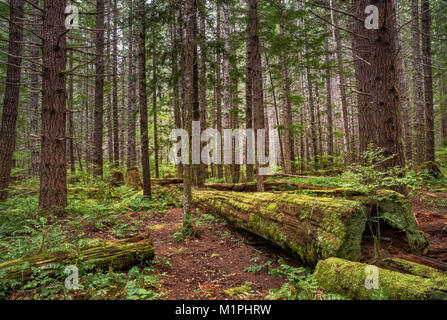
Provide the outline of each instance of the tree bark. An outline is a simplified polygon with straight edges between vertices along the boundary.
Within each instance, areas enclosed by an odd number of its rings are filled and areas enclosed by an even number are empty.
[[[422,0],[421,4],[422,18],[421,28],[422,30],[422,47],[424,71],[425,107],[425,144],[426,148],[425,155],[425,161],[435,161],[435,144],[434,121],[433,83],[431,49],[431,40],[430,33],[431,29],[430,6],[429,0]]]
[[[345,165],[350,165],[352,156],[350,133],[349,126],[349,122],[347,102],[345,84],[345,71],[343,59],[342,44],[342,38],[340,30],[338,27],[339,21],[338,20],[338,14],[339,13],[335,12],[331,15],[334,17],[334,23],[336,27],[334,27],[335,38],[336,42],[336,50],[338,71],[339,81],[339,86],[342,108],[343,123],[344,133],[345,157]],[[337,4],[337,0],[335,0],[335,8],[339,7]]]
[[[112,69],[113,73],[112,78],[113,76],[113,154],[114,152],[113,161],[114,161],[113,165],[115,168],[119,167],[120,160],[120,156],[119,133],[119,119],[118,102],[118,36],[117,32],[118,26],[118,19],[119,19],[117,6],[118,0],[114,0],[113,3],[113,60],[113,65]]]
[[[66,1],[44,0],[43,31],[43,61],[44,69],[42,85],[43,90],[42,103],[42,146],[40,180],[39,209],[47,212],[54,211],[59,214],[67,206],[66,163],[66,102],[67,98],[66,87],[66,57],[65,14]]]
[[[40,139],[38,139],[39,135],[39,119],[38,121],[39,113],[39,90],[34,90],[30,93],[31,97],[30,99],[31,113],[30,123],[31,147],[31,174],[34,176],[39,176],[40,170]],[[39,88],[40,82],[40,75],[31,69],[30,80],[36,88]],[[34,46],[30,48],[31,57],[39,57],[40,53],[39,47]],[[35,35],[31,35],[31,42],[39,43],[40,39]],[[31,63],[31,68],[37,70],[39,66],[33,60]],[[33,14],[39,14],[39,10],[37,8],[33,8],[32,11]],[[34,0],[33,3],[37,6],[40,0]]]
[[[423,88],[423,83],[421,51],[420,37],[419,0],[412,0],[412,27],[411,31],[412,35],[413,63],[413,89],[414,93],[413,100],[416,108],[415,125],[415,142],[416,150],[415,158],[416,164],[423,164],[425,157],[425,123],[424,125],[425,114]]]
[[[329,169],[333,167],[334,157],[334,146],[333,127],[332,104],[332,98],[331,75],[331,71],[329,67],[326,70],[326,102],[327,124],[327,145],[328,165]],[[326,39],[324,44],[325,58],[325,63],[328,65],[330,61],[329,54],[329,41],[330,40]],[[325,23],[325,33],[327,33],[328,29]]]
[[[256,157],[256,172],[257,192],[264,192],[264,178],[260,173],[260,167],[258,149],[259,142],[257,138],[257,134],[258,130],[265,129],[264,119],[263,96],[262,70],[258,29],[258,11],[257,13],[258,4],[258,0],[247,0],[250,27],[249,32],[250,32],[251,58],[253,89],[253,114],[254,122]]]
[[[216,110],[217,108],[216,115],[216,122],[218,132],[223,136],[222,125],[222,116],[221,83],[221,3],[219,0],[217,3],[217,21],[216,30],[217,46],[216,69],[217,67],[216,76]],[[217,164],[217,171],[219,179],[223,178],[223,154],[222,152],[221,164]]]
[[[230,23],[229,18],[230,14],[229,9],[229,4],[222,2],[223,14],[223,30],[224,44],[223,65],[224,99],[224,130],[232,129],[231,113],[232,105],[231,107],[230,86]],[[231,164],[224,164],[225,179],[227,183],[231,182],[232,180]]]
[[[24,13],[23,14],[24,4],[24,0],[10,0],[10,7],[9,41],[9,50],[5,91],[4,95],[0,141],[0,201],[7,201],[8,193],[7,189],[10,181],[10,175],[13,163],[13,154],[15,150],[16,127],[20,92],[22,54],[23,28],[22,28]]]
[[[139,22],[138,20],[139,30],[138,53],[139,88],[140,119],[141,150],[141,158],[143,178],[143,195],[151,200],[152,195],[151,188],[150,163],[149,156],[148,131],[148,114],[147,103],[146,80],[146,28],[145,5],[145,0],[139,0],[138,5],[138,14]]]
[[[362,111],[362,116],[371,115],[371,119],[361,119],[368,123],[372,120],[373,126],[367,126],[367,132],[361,131],[363,142],[372,143],[377,147],[383,148],[385,157],[395,157],[381,164],[381,169],[396,167],[405,168],[405,161],[402,130],[402,123],[399,94],[397,88],[397,75],[395,61],[397,56],[396,41],[395,14],[394,2],[382,0],[373,2],[379,10],[379,26],[382,26],[377,30],[369,30],[364,27],[364,23],[357,20],[356,27],[357,33],[368,38],[370,46],[366,47],[368,53],[365,60],[369,62],[365,66],[359,83],[366,85],[362,88],[369,97],[367,115]],[[356,1],[357,16],[363,21],[366,17],[364,11],[365,5],[370,4],[369,0]]]
[[[14,260],[4,262],[0,264],[0,272],[4,275],[2,279],[4,282],[15,280],[22,284],[32,279],[33,275],[33,268],[37,268],[42,270],[51,268],[51,264],[62,264],[66,265],[84,262],[95,265],[96,268],[107,270],[111,267],[118,268],[125,268],[140,262],[142,258],[146,261],[151,260],[154,256],[154,251],[152,243],[147,240],[128,239],[124,240],[101,242],[92,244],[80,249],[79,252],[68,253],[63,251],[58,251],[44,252]]]
[[[137,80],[135,58],[136,58],[135,37],[134,35],[135,31],[134,20],[131,15],[129,23],[130,23],[129,32],[129,63],[128,70],[128,100],[127,117],[128,121],[127,128],[127,170],[133,171],[136,167],[137,163],[136,144],[136,121],[138,109],[136,105],[136,82]],[[130,7],[131,12],[134,9],[133,0],[131,0]]]
[[[94,126],[94,143],[93,152],[94,172],[95,176],[103,177],[103,115],[104,93],[104,64],[103,60],[104,48],[104,14],[105,10],[104,5],[104,0],[96,0],[96,11],[98,12],[96,16],[96,53],[97,57],[96,62],[95,95]]]
[[[294,142],[293,135],[291,131],[292,121],[292,110],[289,97],[290,93],[289,76],[289,71],[286,53],[283,45],[281,48],[281,64],[282,86],[283,95],[284,119],[284,159],[285,161],[284,166],[284,170],[287,174],[295,171],[294,164],[295,159],[294,146]],[[284,42],[285,36],[284,25],[280,23],[280,37]]]

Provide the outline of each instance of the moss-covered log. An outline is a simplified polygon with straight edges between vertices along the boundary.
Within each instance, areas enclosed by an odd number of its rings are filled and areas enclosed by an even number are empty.
[[[77,252],[69,251],[59,251],[43,252],[35,255],[22,257],[23,258],[0,263],[0,281],[6,281],[12,283],[23,283],[31,279],[33,274],[33,269],[37,268],[43,270],[59,265],[65,266],[70,265],[78,265],[82,263],[86,263],[100,269],[106,269],[110,267],[119,268],[123,268],[131,266],[142,261],[151,260],[154,256],[154,248],[149,240],[130,239],[123,240],[102,242],[96,242],[78,250]]]
[[[361,256],[361,245],[362,237],[371,209],[370,205],[362,198],[354,199],[318,197],[289,193],[255,193],[204,191],[197,191],[193,193],[193,203],[205,212],[216,214],[224,218],[236,227],[259,236],[287,250],[298,257],[304,262],[314,265],[320,260],[336,256],[357,262]],[[384,220],[395,229],[405,232],[411,249],[417,253],[427,247],[428,243],[423,233],[416,230],[416,221],[410,207],[405,206],[406,201],[397,194],[390,193],[376,204],[380,218]]]
[[[327,188],[315,186],[304,185],[291,183],[287,182],[277,181],[264,181],[264,187],[265,191],[282,191],[305,190],[326,190]],[[221,191],[249,192],[256,192],[257,188],[256,183],[252,182],[247,183],[223,183],[209,184],[205,184],[205,188],[218,190]]]
[[[164,185],[175,184],[179,184],[183,183],[183,179],[181,178],[162,178],[158,179],[151,179],[151,183],[157,185]]]
[[[441,279],[437,270],[424,266],[420,266],[424,271],[415,275],[378,268],[378,289],[367,289],[366,282],[370,283],[371,271],[367,269],[368,265],[336,258],[319,261],[314,274],[319,285],[323,290],[341,295],[352,299],[363,300],[376,300],[380,293],[384,295],[386,299],[393,300],[408,300],[447,299],[447,281]],[[418,276],[424,274],[425,276]]]

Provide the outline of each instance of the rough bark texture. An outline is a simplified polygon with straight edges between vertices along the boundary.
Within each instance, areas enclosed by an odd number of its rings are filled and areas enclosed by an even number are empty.
[[[245,120],[246,129],[253,129],[253,93],[252,62],[251,43],[250,32],[247,31],[246,47],[246,57],[245,80],[245,87],[246,91],[245,96],[245,110],[246,122]],[[246,168],[246,179],[249,183],[254,180],[254,165],[247,163]],[[247,23],[247,30],[249,30],[250,26],[250,20]]]
[[[113,73],[112,78],[113,76],[113,155],[114,167],[119,167],[120,157],[119,133],[119,129],[118,92],[118,33],[118,11],[117,4],[118,0],[114,0],[113,3],[113,60],[113,64],[112,69]]]
[[[261,194],[257,193],[218,191],[198,191],[193,193],[193,201],[195,205],[206,212],[214,213],[226,219],[237,228],[247,231],[268,240],[295,255],[302,261],[314,265],[320,260],[335,256],[355,261],[361,258],[361,244],[362,238],[371,208],[377,207],[379,218],[397,230],[405,232],[410,249],[419,253],[429,245],[423,234],[417,231],[417,223],[412,212],[411,205],[403,196],[391,191],[382,191],[380,202],[364,195],[351,196],[346,191],[344,199],[334,190],[325,191],[313,190],[317,196],[299,195],[294,192],[266,193]],[[337,196],[331,198],[330,193]]]
[[[379,9],[379,30],[369,30],[365,28],[363,22],[356,21],[358,33],[368,38],[370,45],[365,48],[369,54],[365,59],[369,63],[364,63],[363,72],[360,82],[368,85],[363,88],[369,94],[367,111],[362,113],[361,121],[372,122],[372,126],[367,125],[361,132],[364,147],[371,143],[378,147],[384,149],[384,156],[396,156],[382,164],[382,169],[393,167],[405,168],[405,161],[402,128],[402,121],[399,94],[397,89],[398,83],[395,60],[397,56],[396,42],[395,13],[393,2],[382,0],[373,2],[361,0],[356,2],[357,15],[363,21],[366,17],[364,10],[366,4],[373,3]]]
[[[379,285],[389,300],[425,300],[432,299],[436,300],[440,299],[444,300],[447,299],[447,276],[438,272],[434,269],[420,265],[412,266],[412,268],[422,268],[421,272],[416,275],[405,273],[392,271],[380,268],[378,269]],[[337,293],[345,297],[358,300],[374,300],[378,293],[377,290],[368,290],[365,285],[368,275],[366,272],[368,265],[336,258],[330,258],[319,262],[314,273],[316,279],[320,287],[328,292]],[[403,261],[403,264],[408,265],[412,263]]]
[[[231,113],[232,105],[231,107],[230,84],[230,23],[229,18],[230,14],[229,9],[229,4],[222,2],[223,14],[223,31],[224,43],[223,66],[223,73],[224,95],[224,130],[232,129]],[[231,164],[224,164],[224,173],[226,182],[232,182]]]
[[[221,6],[220,1],[217,4],[217,10],[216,35],[218,47],[217,46],[216,65],[216,110],[216,124],[218,132],[223,136],[222,125],[222,109],[221,86]],[[217,164],[217,172],[218,178],[223,178],[223,164]],[[223,154],[222,157],[223,160]],[[223,163],[223,161],[220,162]]]
[[[103,59],[104,49],[104,14],[105,10],[104,5],[104,0],[96,0],[96,10],[98,13],[96,16],[96,56],[97,54],[96,65],[95,90],[94,130],[93,156],[94,170],[94,175],[102,177],[103,175],[103,115],[104,93],[104,63]]]
[[[312,81],[309,66],[307,69],[307,81],[309,94],[309,98],[310,120],[310,127],[312,143],[312,147],[313,163],[314,163],[313,168],[314,170],[318,170],[318,152],[317,135],[316,131],[315,112],[315,106],[314,101]]]
[[[261,129],[265,129],[264,119],[263,96],[262,70],[258,29],[258,15],[257,11],[258,5],[258,0],[249,0],[247,1],[250,26],[250,45],[252,73],[253,87],[253,107],[254,129],[256,133]],[[264,191],[264,178],[260,174],[260,169],[258,149],[258,139],[256,139],[256,170],[257,191],[260,192]]]
[[[67,60],[66,56],[65,17],[64,13],[66,5],[66,0],[57,1],[47,0],[44,2],[43,43],[43,63],[44,67],[42,87],[43,88],[42,107],[42,144],[40,180],[39,208],[44,211],[61,210],[67,206],[66,165],[66,102],[67,98],[66,87],[66,64]]]
[[[40,151],[39,128],[39,98],[40,94],[39,90],[32,90],[30,93],[30,106],[32,110],[30,118],[30,135],[31,139],[30,143],[31,147],[31,174],[35,176],[39,176],[40,170]],[[30,79],[31,82],[35,88],[39,88],[40,82],[40,76],[34,70],[38,70],[38,65],[34,62],[39,60],[37,58],[31,62],[31,67],[33,70],[31,70]],[[31,47],[30,52],[32,57],[39,57],[40,52],[39,47]],[[31,41],[37,43],[41,40],[35,35],[31,35]],[[33,8],[32,13],[35,14],[39,14],[40,11],[36,8]],[[36,5],[38,5],[39,0],[35,0],[32,2]]]
[[[195,0],[186,0],[186,28],[185,51],[184,84],[185,89],[184,114],[184,128],[188,133],[190,142],[188,151],[189,155],[189,161],[191,161],[192,119],[193,115],[194,99],[194,49],[196,45],[195,29],[196,11],[196,5]],[[184,165],[183,202],[183,230],[185,234],[190,234],[192,231],[191,215],[192,211],[191,207],[192,201],[192,167],[189,163]]]
[[[151,198],[150,164],[149,159],[148,124],[147,94],[146,89],[146,29],[145,6],[145,0],[140,0],[138,4],[139,30],[138,52],[139,80],[139,97],[140,111],[141,157],[143,180],[143,192],[145,197]]]
[[[135,61],[136,55],[134,31],[135,30],[134,21],[131,17],[130,19],[129,38],[129,51],[128,84],[128,100],[127,117],[128,121],[127,128],[127,170],[131,170],[136,167],[137,163],[136,146],[136,121],[138,109],[136,105],[136,66]],[[133,1],[131,0],[130,7],[131,11],[133,8]]]
[[[434,120],[433,84],[431,49],[431,44],[430,29],[431,24],[430,13],[430,4],[429,0],[421,0],[422,22],[421,26],[422,32],[422,47],[423,59],[424,73],[425,119],[425,144],[426,148],[425,155],[425,161],[435,161],[435,143]]]
[[[22,285],[33,278],[33,268],[37,268],[41,270],[45,270],[56,264],[67,266],[73,264],[85,263],[94,265],[98,269],[107,270],[111,267],[121,269],[140,263],[142,260],[147,261],[151,260],[154,256],[154,250],[151,242],[147,240],[129,239],[123,240],[94,243],[83,248],[76,252],[53,251],[49,252],[43,252],[38,254],[0,263],[0,273],[2,276],[1,281],[11,285]],[[62,278],[66,277],[62,270],[59,271]],[[59,272],[56,268],[55,272]]]
[[[18,111],[20,83],[21,79],[22,50],[23,30],[20,26],[22,25],[24,2],[23,0],[10,0],[10,7],[9,44],[8,64],[7,69],[6,82],[3,105],[0,141],[0,201],[6,200],[8,195],[7,189],[10,181],[10,175],[13,163],[13,154],[15,150],[16,124]]]
[[[416,110],[416,115],[414,120],[415,126],[415,157],[416,164],[423,164],[425,157],[425,123],[424,125],[425,114],[423,88],[422,61],[421,56],[420,31],[420,25],[419,0],[412,0],[412,27],[411,31],[412,35],[413,63],[413,90],[414,94],[413,99]]]

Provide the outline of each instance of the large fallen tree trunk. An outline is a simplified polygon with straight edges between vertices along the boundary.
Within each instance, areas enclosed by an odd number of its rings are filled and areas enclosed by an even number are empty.
[[[368,265],[336,258],[329,259],[320,261],[317,265],[314,274],[318,284],[322,289],[328,292],[336,293],[351,299],[364,300],[372,300],[377,299],[379,295],[383,295],[385,299],[394,300],[408,300],[447,299],[447,275],[429,267],[415,264],[402,260],[387,263],[395,266],[398,265],[402,266],[397,268],[400,272],[393,271],[381,268],[376,269],[377,273],[373,275]],[[412,272],[408,274],[406,268],[410,269]],[[377,282],[373,279],[377,276]],[[378,287],[374,288],[375,283]]]
[[[154,256],[154,250],[150,240],[132,239],[123,240],[102,242],[95,242],[75,252],[58,251],[44,252],[35,255],[23,257],[18,259],[0,263],[0,282],[4,281],[12,285],[22,284],[31,279],[35,271],[56,268],[60,269],[70,265],[88,264],[100,269],[106,269],[113,267],[118,269],[128,267],[138,263],[144,260],[151,260]]]
[[[330,190],[327,188],[316,186],[305,185],[286,182],[280,181],[264,181],[264,191],[289,191],[305,189],[306,190]],[[221,191],[251,192],[257,192],[257,185],[253,181],[248,183],[223,183],[209,184],[205,184],[205,188],[218,190]]]
[[[387,195],[371,204],[365,198],[361,197],[351,199],[322,197],[314,197],[284,192],[280,193],[252,193],[208,191],[195,191],[193,195],[193,203],[203,211],[219,215],[224,218],[237,228],[259,236],[287,250],[291,253],[299,257],[301,261],[314,265],[320,260],[335,257],[356,261],[360,260],[362,236],[373,209],[376,214],[391,227],[403,232],[407,239],[410,248],[414,253],[419,253],[429,245],[423,233],[416,230],[417,224],[409,203],[404,197],[390,191]]]

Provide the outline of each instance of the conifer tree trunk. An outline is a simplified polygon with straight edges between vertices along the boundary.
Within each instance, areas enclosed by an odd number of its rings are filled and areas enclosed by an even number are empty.
[[[245,113],[246,119],[245,124],[247,130],[253,129],[253,80],[252,76],[253,72],[252,61],[252,52],[251,35],[249,31],[251,23],[248,20],[247,25],[246,53],[245,83],[245,87],[246,91],[245,96]],[[246,163],[246,179],[248,183],[254,180],[254,165]]]
[[[293,135],[291,131],[292,119],[292,110],[289,97],[290,92],[289,77],[289,71],[286,54],[284,47],[281,47],[281,64],[282,86],[283,95],[284,119],[284,131],[285,135],[284,140],[284,160],[285,158],[284,169],[286,174],[293,172],[295,168],[294,167],[293,163],[295,160],[294,147],[294,142]],[[284,25],[280,23],[280,36],[283,41],[285,37]]]
[[[332,99],[331,76],[331,72],[330,68],[326,68],[326,100],[327,122],[327,151],[328,157],[328,167],[331,168],[333,167],[334,145],[333,128],[332,105]],[[325,57],[325,64],[329,64],[330,61],[329,56],[329,42],[326,38],[324,45]],[[326,23],[324,27],[326,34],[328,30]]]
[[[430,8],[430,4],[429,0],[421,0],[422,22],[421,26],[422,32],[422,47],[424,71],[425,118],[425,144],[426,148],[425,155],[425,161],[435,161],[435,144],[434,121],[433,83],[431,50],[431,38],[430,33],[431,29]]]
[[[127,117],[128,121],[127,128],[127,170],[131,170],[136,168],[137,164],[136,143],[136,121],[138,109],[136,105],[136,63],[135,65],[136,53],[135,39],[134,32],[135,32],[134,19],[130,18],[129,35],[129,55],[128,78],[128,100]],[[134,7],[133,0],[131,0],[130,5],[131,13]]]
[[[257,13],[258,4],[258,0],[247,0],[250,25],[249,31],[250,33],[251,55],[251,59],[253,87],[253,111],[256,149],[260,141],[258,141],[256,133],[260,130],[265,129],[264,119],[263,96],[262,71],[262,64],[261,59],[259,38],[258,29],[258,11]],[[258,160],[259,158],[258,150],[256,150],[256,173],[257,191],[262,193],[264,190],[264,178],[260,173],[260,165]]]
[[[413,62],[413,82],[414,102],[416,110],[414,122],[415,124],[415,157],[416,164],[423,164],[425,157],[425,123],[424,125],[425,114],[423,88],[423,82],[421,53],[420,34],[420,22],[419,0],[412,0],[412,26],[411,30],[412,36]]]
[[[217,129],[219,133],[223,136],[222,125],[222,110],[221,87],[221,29],[221,4],[219,0],[217,3],[217,21],[216,30],[217,46],[218,44],[217,51],[216,64],[217,69],[216,74],[216,104],[217,102],[216,109],[216,115]],[[217,173],[219,179],[223,178],[223,152],[222,155],[221,164],[217,164]],[[222,145],[223,148],[223,142]]]
[[[31,63],[31,69],[30,80],[33,85],[36,89],[31,90],[30,95],[31,95],[30,102],[31,111],[30,124],[30,133],[31,139],[30,143],[31,147],[31,174],[35,176],[39,176],[40,164],[40,154],[39,123],[38,119],[39,115],[39,102],[40,90],[36,90],[40,85],[40,78],[39,74],[34,70],[38,70],[38,66],[33,60]],[[37,61],[40,54],[39,47],[35,46],[30,48],[30,53],[33,58]],[[35,35],[31,35],[31,41],[35,43],[39,43],[40,39]],[[33,14],[40,14],[40,12],[37,8],[33,8],[32,11]],[[33,0],[34,5],[38,6],[40,0]]]
[[[145,5],[145,0],[139,0],[138,7],[138,23],[139,27],[138,48],[138,61],[139,83],[139,94],[140,116],[141,153],[141,157],[143,180],[143,192],[144,196],[150,199],[152,196],[151,185],[149,153],[148,136],[148,116],[146,82],[146,28]]]
[[[43,61],[44,69],[42,85],[43,92],[42,101],[42,146],[40,180],[39,209],[47,212],[52,211],[59,213],[67,206],[66,163],[66,102],[67,98],[66,87],[66,74],[62,71],[66,70],[67,57],[66,57],[65,14],[66,0],[44,0],[43,31]]]
[[[15,150],[16,127],[19,102],[19,93],[21,77],[22,51],[23,29],[21,28],[23,16],[24,0],[10,0],[10,7],[9,42],[9,51],[5,91],[4,95],[0,142],[0,201],[4,201],[8,198],[8,193],[7,189],[10,181],[10,175],[13,163],[13,154]]]
[[[94,172],[95,176],[103,177],[103,114],[104,92],[104,63],[103,59],[104,49],[104,0],[96,0],[96,9],[97,13],[96,18],[96,53],[97,57],[96,62],[95,96],[94,125],[94,141],[93,154]]]
[[[119,167],[120,157],[119,148],[120,150],[119,139],[119,124],[118,113],[119,115],[118,106],[118,36],[117,32],[118,28],[118,8],[117,6],[118,0],[113,0],[113,57],[113,64],[112,69],[113,73],[112,78],[113,76],[113,159],[113,163],[114,167]]]

